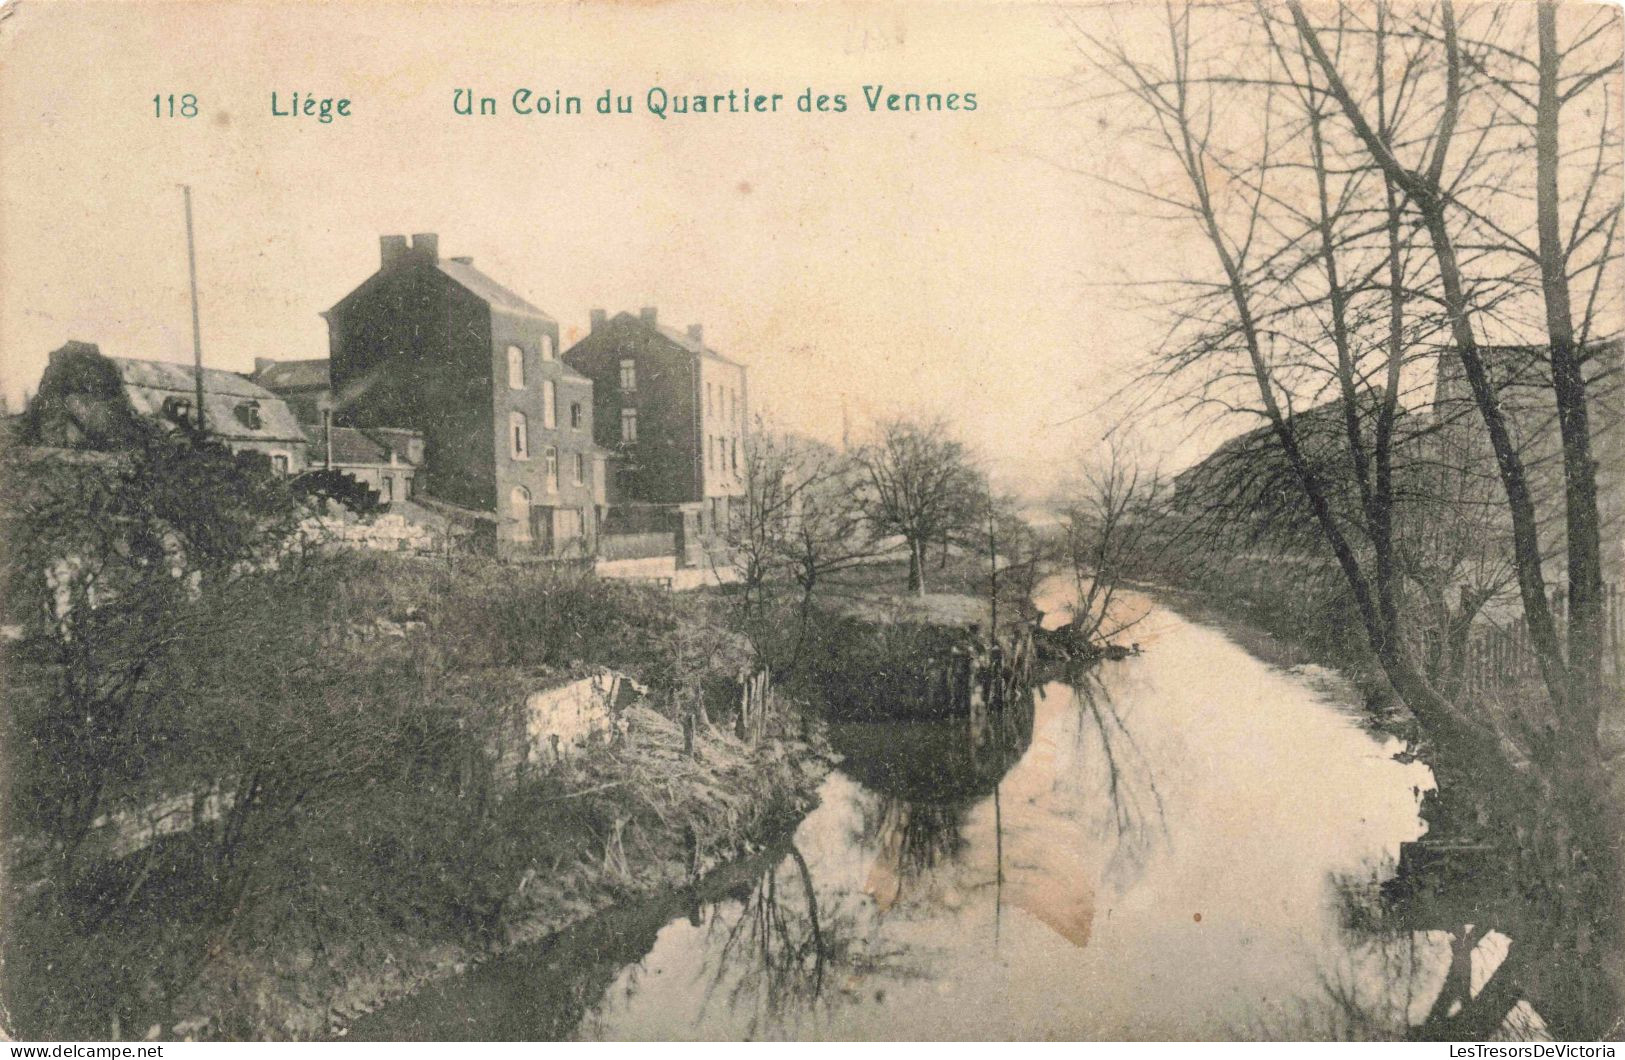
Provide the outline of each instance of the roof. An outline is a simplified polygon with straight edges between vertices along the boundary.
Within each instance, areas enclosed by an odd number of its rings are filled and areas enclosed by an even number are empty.
[[[413,431],[390,429],[366,429],[335,426],[332,430],[332,461],[334,465],[390,465],[392,451],[397,454],[400,463],[413,466],[408,459],[407,443],[411,438],[422,437]],[[312,464],[324,460],[327,446],[326,431],[323,427],[306,425],[303,429],[312,449],[311,458]]]
[[[270,441],[304,441],[304,435],[296,417],[284,401],[262,386],[236,373],[206,368],[203,372],[205,422],[209,432],[224,438]],[[165,420],[164,402],[169,397],[193,398],[197,390],[193,367],[177,363],[108,356],[107,360],[116,365],[134,411],[143,416]],[[244,408],[252,403],[257,404],[258,426],[253,425]]]
[[[618,321],[624,320],[642,327],[649,328],[675,345],[692,354],[705,357],[738,367],[745,367],[742,363],[725,356],[689,335],[686,330],[680,330],[657,322],[651,325],[639,314],[625,311],[616,314],[614,319]]]
[[[685,330],[679,330],[657,322],[653,328],[664,337],[692,353],[736,366],[743,367],[740,363],[729,358],[690,336]],[[622,315],[631,316],[631,314],[623,313]],[[641,322],[641,318],[633,317],[637,319]]]
[[[551,322],[553,318],[508,288],[487,276],[468,262],[456,259],[437,259],[434,264],[438,270],[495,308],[513,314],[528,316]]]
[[[256,371],[248,378],[273,391],[315,388],[326,388],[330,385],[329,362],[327,358],[316,359],[277,361],[257,361]]]
[[[503,520],[495,513],[462,507],[426,494],[420,493],[410,499],[408,503],[444,517],[459,525],[466,525],[474,523],[496,524]],[[392,510],[396,510],[392,504]]]
[[[411,442],[423,442],[423,432],[407,428],[391,428],[367,427],[366,433],[384,445],[393,449],[398,453],[402,454],[401,459],[405,461],[405,455]]]

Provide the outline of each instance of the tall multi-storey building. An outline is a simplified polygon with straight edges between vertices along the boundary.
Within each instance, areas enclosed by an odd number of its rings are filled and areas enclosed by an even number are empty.
[[[557,321],[474,267],[470,258],[441,258],[436,235],[382,236],[380,269],[324,314],[329,326],[332,423],[339,427],[397,427],[423,434],[423,462],[414,487],[421,494],[491,516],[498,553],[515,557],[592,555],[602,475],[594,439],[593,384],[559,358]]]
[[[705,345],[699,324],[681,331],[659,324],[656,308],[645,307],[638,313],[621,312],[610,319],[602,309],[592,309],[590,332],[563,355],[567,363],[593,382],[595,435],[598,446],[612,454],[608,490],[610,505],[679,505],[694,514],[699,534],[712,535],[727,527],[732,503],[744,494],[744,440],[748,416],[746,367]]]

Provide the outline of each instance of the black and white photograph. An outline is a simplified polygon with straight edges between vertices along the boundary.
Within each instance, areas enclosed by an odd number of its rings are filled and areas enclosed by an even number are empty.
[[[1620,4],[1579,0],[521,0],[511,3],[396,0],[9,0],[0,11],[0,1037],[9,1057],[196,1058],[246,1042],[359,1043],[811,1042],[1087,1042],[1113,1056],[1140,1043],[1458,1043],[1429,1056],[1609,1057],[1625,1030],[1625,437],[1622,433],[1625,21]]]

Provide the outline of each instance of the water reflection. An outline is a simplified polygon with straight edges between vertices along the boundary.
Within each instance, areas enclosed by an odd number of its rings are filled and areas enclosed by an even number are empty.
[[[1099,672],[1092,670],[1074,677],[1069,684],[1085,716],[1076,730],[1080,742],[1092,737],[1097,742],[1092,754],[1082,746],[1076,749],[1077,760],[1097,762],[1097,768],[1089,771],[1099,778],[1098,798],[1084,800],[1084,804],[1099,806],[1096,834],[1111,847],[1106,876],[1121,889],[1142,870],[1156,841],[1168,838],[1166,811],[1154,771],[1118,708]]]
[[[1362,729],[1355,704],[1337,702],[1326,688],[1258,662],[1218,632],[1161,611],[1139,631],[1146,654],[1052,683],[1007,708],[949,722],[844,726],[834,734],[845,763],[824,785],[821,802],[784,848],[671,904],[648,903],[659,928],[583,936],[591,952],[514,961],[502,972],[464,977],[466,1010],[529,1009],[499,1026],[519,1037],[897,1039],[1392,1037],[1423,1024],[1449,975],[1487,978],[1495,933],[1451,941],[1448,929],[1405,924],[1373,882],[1392,875],[1402,844],[1422,833],[1417,794],[1433,785],[1425,769]],[[602,957],[623,962],[606,975]]]
[[[1490,924],[1463,920],[1462,905],[1454,915],[1447,913],[1452,899],[1446,891],[1431,894],[1419,904],[1415,889],[1394,886],[1404,871],[1390,859],[1368,863],[1361,872],[1336,875],[1334,881],[1346,949],[1323,960],[1312,979],[1317,989],[1306,994],[1289,1018],[1253,1028],[1256,1037],[1349,1040],[1540,1040],[1548,1037],[1544,1022],[1526,998],[1505,990],[1510,981],[1512,941]]]

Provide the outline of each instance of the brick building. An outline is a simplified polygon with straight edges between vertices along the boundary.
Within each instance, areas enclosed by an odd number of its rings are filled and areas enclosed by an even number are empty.
[[[656,308],[644,308],[637,314],[622,312],[610,319],[603,310],[592,309],[590,333],[563,355],[566,363],[592,381],[596,442],[612,455],[607,494],[612,510],[642,506],[680,507],[685,516],[684,535],[712,536],[727,525],[731,504],[744,494],[744,433],[748,417],[746,368],[705,345],[699,324],[681,331],[659,324]]]
[[[595,546],[601,473],[594,443],[592,382],[567,366],[558,354],[558,325],[549,315],[476,269],[469,258],[440,258],[436,235],[382,236],[380,269],[328,310],[333,423],[336,427],[398,427],[422,433],[425,456],[415,482],[418,493],[495,517],[497,551],[515,557],[590,555]]]

